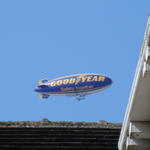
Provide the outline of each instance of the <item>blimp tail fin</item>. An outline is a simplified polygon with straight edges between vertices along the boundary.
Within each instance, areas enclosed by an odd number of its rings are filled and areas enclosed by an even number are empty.
[[[50,96],[46,94],[42,94],[41,96],[40,94],[40,99],[46,99]]]
[[[42,79],[38,81],[38,86],[42,85],[48,82],[48,79]]]

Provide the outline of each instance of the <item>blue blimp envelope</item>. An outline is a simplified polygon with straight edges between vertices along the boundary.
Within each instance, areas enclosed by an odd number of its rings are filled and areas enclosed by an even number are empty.
[[[46,99],[47,98],[51,95],[68,96],[74,96],[79,100],[84,99],[85,95],[86,95],[98,92],[106,88],[112,84],[112,80],[110,78],[103,75],[97,74],[91,74],[87,73],[89,74],[78,74],[67,76],[62,77],[51,80],[45,79],[39,80],[38,85],[35,89],[36,92],[40,93],[42,99]]]

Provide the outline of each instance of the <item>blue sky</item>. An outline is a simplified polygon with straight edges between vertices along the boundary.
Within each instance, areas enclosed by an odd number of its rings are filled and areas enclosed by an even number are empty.
[[[94,121],[105,120],[111,122],[122,122],[124,115],[139,55],[149,12],[150,1],[146,0],[121,0],[62,0],[21,0],[0,0],[0,66],[1,70],[0,73],[1,83],[0,89],[1,93],[0,104],[0,121],[24,121],[30,120],[36,121],[45,118],[54,121]],[[47,100],[40,101],[38,94],[33,91],[39,79],[46,78],[51,79],[67,75],[77,74],[75,73],[97,73],[104,74],[112,78],[113,82],[112,86],[106,90],[99,93],[87,96],[86,100],[79,102],[73,97],[60,97],[52,96]]]

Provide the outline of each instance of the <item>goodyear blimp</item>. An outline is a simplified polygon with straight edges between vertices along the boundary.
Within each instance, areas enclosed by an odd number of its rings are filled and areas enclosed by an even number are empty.
[[[38,85],[35,89],[36,92],[40,93],[42,99],[47,99],[50,95],[69,96],[74,96],[79,100],[81,100],[85,98],[85,94],[86,95],[98,92],[106,88],[112,84],[112,80],[110,78],[103,75],[97,74],[91,74],[87,73],[89,74],[79,74],[57,78],[52,80],[45,79],[39,80]]]

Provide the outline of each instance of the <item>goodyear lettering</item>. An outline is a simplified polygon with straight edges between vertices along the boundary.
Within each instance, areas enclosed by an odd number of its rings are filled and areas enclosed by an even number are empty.
[[[104,76],[100,76],[96,75],[94,76],[79,76],[76,78],[72,78],[59,80],[51,82],[50,85],[51,87],[64,85],[71,84],[75,84],[76,85],[80,82],[84,83],[85,82],[94,82],[92,81],[97,82],[105,82],[103,81],[107,78]]]
[[[62,80],[59,80],[55,83],[59,86],[62,85]]]
[[[76,85],[77,84],[81,81],[81,77],[77,77],[75,84]]]
[[[80,77],[82,78],[82,82],[85,82],[86,81],[86,77],[84,76]]]
[[[70,80],[69,78],[69,84],[74,84],[76,80],[75,78],[71,78]]]
[[[87,78],[85,75],[83,76],[84,75],[77,77],[75,84],[78,84],[81,80],[81,82],[85,82]]]
[[[92,80],[93,81],[98,81],[98,77],[96,76],[94,76]]]
[[[63,79],[63,84],[65,85],[69,83],[69,79],[65,79],[64,81]]]
[[[56,86],[56,82],[54,81],[55,82],[51,82],[50,85],[52,87]]]
[[[104,81],[106,77],[102,76],[99,76],[98,81]]]
[[[87,82],[91,82],[92,80],[91,81],[92,77],[90,76],[87,77]]]

